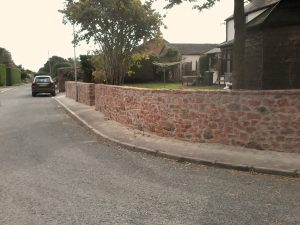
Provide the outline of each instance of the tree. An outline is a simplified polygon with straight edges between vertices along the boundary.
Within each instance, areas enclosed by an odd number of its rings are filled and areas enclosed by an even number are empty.
[[[173,47],[167,46],[166,46],[161,53],[159,57],[159,62],[178,62],[182,60],[182,56],[179,50]]]
[[[94,70],[95,72],[95,67],[93,65],[91,60],[92,56],[88,55],[80,55],[81,69],[83,72],[83,82],[91,83],[93,81],[93,77],[92,74]]]
[[[1,48],[0,46],[0,64],[3,64],[7,66],[8,67],[14,67],[16,66],[12,58],[11,53],[4,48]]]
[[[52,71],[53,77],[57,77],[58,75],[58,69],[63,68],[72,68],[72,64],[66,61],[59,61],[55,63],[52,67],[53,67]]]
[[[20,70],[21,74],[21,80],[23,80],[23,81],[27,78],[29,78],[29,75],[28,70],[25,70],[22,65],[18,65],[17,68]]]
[[[54,70],[55,65],[59,63],[63,63],[68,62],[67,60],[61,57],[57,56],[52,56],[51,58],[47,60],[47,61],[44,65],[44,66],[39,69],[38,74],[48,74],[52,75],[54,78],[56,75]],[[50,69],[49,64],[50,62],[51,70],[51,74],[50,73]]]
[[[234,41],[233,54],[234,58],[233,63],[233,79],[232,77],[233,85],[233,89],[242,89],[244,86],[244,60],[245,44],[246,34],[245,19],[244,4],[244,0],[234,0],[234,20],[235,32]],[[221,0],[207,0],[201,4],[196,0],[165,0],[169,3],[165,8],[171,8],[175,5],[180,4],[185,1],[194,2],[198,3],[192,7],[201,11],[212,7]]]
[[[65,8],[60,11],[64,14],[65,22],[69,22],[73,24],[79,25],[80,29],[76,34],[77,40],[93,41],[99,45],[99,50],[104,54],[105,68],[105,72],[108,83],[118,85],[123,83],[125,74],[127,72],[130,59],[134,48],[138,46],[143,39],[149,39],[160,36],[160,28],[162,24],[162,20],[160,15],[152,9],[152,0],[148,0],[143,5],[140,0],[80,0],[75,2],[72,0],[65,0]]]

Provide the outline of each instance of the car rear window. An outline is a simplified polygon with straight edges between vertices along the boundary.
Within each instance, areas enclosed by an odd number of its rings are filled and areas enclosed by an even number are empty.
[[[50,82],[50,78],[48,77],[38,77],[40,78],[36,78],[35,82],[38,83],[49,83]]]

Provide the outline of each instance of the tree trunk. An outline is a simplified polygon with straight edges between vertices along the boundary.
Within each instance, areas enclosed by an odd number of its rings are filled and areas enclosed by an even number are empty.
[[[245,19],[244,4],[244,0],[234,0],[234,23],[235,33],[234,37],[233,56],[233,78],[232,76],[233,89],[243,89],[244,87],[244,62],[245,48],[246,30]]]

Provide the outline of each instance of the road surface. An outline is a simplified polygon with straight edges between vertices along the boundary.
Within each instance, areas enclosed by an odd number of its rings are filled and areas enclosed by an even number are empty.
[[[207,225],[270,225],[300,225],[300,180],[232,171],[178,162],[145,154],[132,152],[99,140],[69,117],[51,96],[42,96],[31,98],[30,86],[22,86],[0,94],[0,225],[70,225],[97,224],[176,225],[200,224]]]

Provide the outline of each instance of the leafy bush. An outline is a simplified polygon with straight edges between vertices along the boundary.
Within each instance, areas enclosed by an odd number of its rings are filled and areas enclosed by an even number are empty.
[[[158,56],[154,55],[146,55],[137,53],[139,54],[133,54],[131,61],[131,65],[127,74],[125,78],[125,83],[141,83],[154,81],[156,76],[155,77],[156,72],[154,66],[153,67],[153,62],[158,60]]]
[[[95,68],[92,63],[92,56],[90,55],[80,55],[81,69],[83,73],[83,82],[85,82],[89,83],[93,82],[93,78],[92,74],[94,70],[95,72]]]
[[[106,83],[106,79],[105,72],[104,70],[97,70],[92,73],[93,79],[95,83]]]
[[[97,83],[105,83],[107,82],[106,73],[105,75],[105,70],[104,55],[100,53],[100,54],[95,55],[91,56],[91,61],[92,65],[94,68],[95,69],[92,74],[94,82]]]
[[[25,81],[25,80],[30,78],[30,74],[34,73],[33,72],[29,70],[25,70],[22,65],[18,65],[17,67],[20,71],[21,75],[21,80],[24,81]]]

